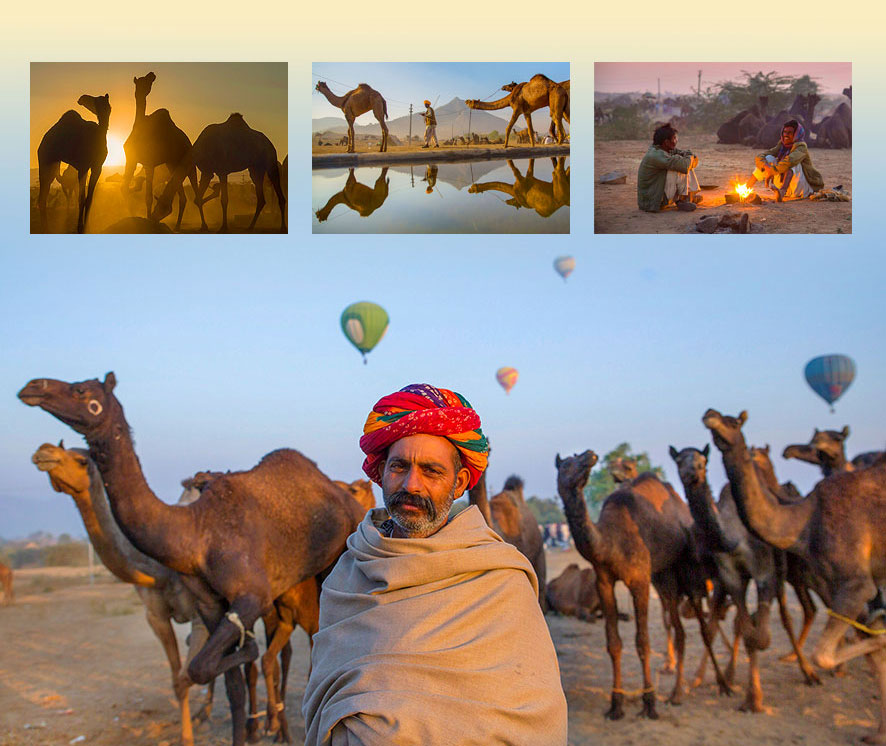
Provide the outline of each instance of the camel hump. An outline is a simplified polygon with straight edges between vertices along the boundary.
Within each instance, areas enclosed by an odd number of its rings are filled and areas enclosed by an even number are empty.
[[[71,109],[69,109],[60,117],[57,123],[58,125],[67,124],[78,122],[85,122],[82,116],[77,112]]]
[[[268,453],[260,461],[258,465],[249,471],[252,472],[262,469],[270,469],[285,465],[292,467],[305,468],[313,470],[318,470],[317,464],[295,449],[281,448]]]

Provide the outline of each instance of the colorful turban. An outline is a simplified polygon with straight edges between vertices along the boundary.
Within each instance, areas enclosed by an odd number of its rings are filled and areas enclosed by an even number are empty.
[[[489,449],[488,442],[482,431],[480,417],[466,399],[456,392],[423,384],[413,384],[380,399],[367,418],[359,445],[367,456],[362,468],[372,481],[381,484],[381,465],[390,445],[404,437],[417,434],[427,434],[445,437],[458,449],[463,464],[470,472],[470,489],[478,482],[487,465]]]

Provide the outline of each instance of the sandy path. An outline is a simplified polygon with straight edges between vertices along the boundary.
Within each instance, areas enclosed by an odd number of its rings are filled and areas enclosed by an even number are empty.
[[[83,734],[85,746],[171,746],[178,743],[177,711],[160,646],[147,627],[140,604],[131,588],[103,577],[94,585],[65,585],[52,591],[52,584],[16,577],[20,590],[17,605],[0,608],[0,625],[5,643],[0,649],[0,746],[64,746]],[[824,674],[824,687],[806,688],[796,666],[776,660],[789,647],[774,610],[771,619],[773,645],[762,656],[762,679],[768,714],[752,715],[737,712],[743,692],[721,699],[711,673],[703,686],[687,695],[682,707],[670,707],[663,702],[672,685],[672,676],[659,675],[659,721],[639,719],[640,702],[634,698],[626,703],[627,717],[615,723],[604,720],[611,678],[602,622],[591,624],[549,615],[547,619],[557,650],[569,708],[570,745],[604,742],[614,744],[795,744],[854,744],[877,723],[871,676],[863,661],[851,662],[842,678]],[[300,742],[304,734],[300,708],[306,678],[308,657],[306,636],[299,629],[294,636],[295,649],[287,703],[294,742]],[[220,681],[211,723],[195,729],[197,746],[224,746],[230,743],[230,722]],[[633,645],[633,622],[621,622],[626,688],[640,687],[640,671]],[[661,667],[664,642],[657,602],[653,600],[651,630],[655,668]],[[687,623],[687,669],[693,672],[703,648],[695,621]],[[578,554],[558,551],[548,554],[549,577],[555,577]],[[736,676],[743,686],[747,669],[742,659]],[[200,687],[192,689],[193,706],[202,698]],[[812,639],[825,621],[819,614]],[[721,661],[727,657],[721,642],[717,649]],[[620,602],[627,612],[626,595],[621,588]],[[187,630],[178,627],[181,640]]]
[[[765,187],[759,184],[756,190],[765,201],[763,205],[726,206],[724,196],[734,178],[746,181],[753,169],[755,156],[760,149],[737,145],[717,145],[715,136],[680,135],[678,147],[690,149],[700,158],[697,174],[701,185],[717,185],[718,189],[702,192],[704,202],[700,209],[691,213],[682,213],[672,209],[657,213],[647,213],[637,209],[637,166],[650,145],[645,141],[604,141],[595,143],[595,233],[684,233],[702,215],[741,211],[748,213],[752,222],[763,228],[766,233],[839,233],[848,234],[852,232],[851,203],[812,202],[806,199],[778,204]],[[852,150],[811,149],[813,162],[824,178],[826,188],[841,185],[852,193]],[[599,176],[612,171],[623,171],[627,176],[626,184],[611,186],[598,184]]]

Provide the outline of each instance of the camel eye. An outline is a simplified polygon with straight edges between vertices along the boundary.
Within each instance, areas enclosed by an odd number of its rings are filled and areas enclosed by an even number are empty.
[[[103,411],[102,405],[98,401],[93,399],[94,400],[90,400],[87,406],[88,411],[95,416],[97,416]]]

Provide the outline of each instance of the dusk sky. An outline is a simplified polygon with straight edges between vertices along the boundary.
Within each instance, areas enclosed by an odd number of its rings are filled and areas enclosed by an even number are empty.
[[[135,114],[134,77],[142,77],[152,70],[157,77],[147,100],[147,114],[164,107],[168,109],[174,123],[194,141],[206,125],[225,121],[231,113],[240,111],[249,126],[265,133],[278,151],[278,160],[282,161],[288,151],[287,112],[287,65],[283,63],[195,63],[138,62],[134,63],[31,63],[30,167],[37,168],[37,148],[45,132],[69,109],[76,110],[86,121],[95,121],[95,116],[76,102],[82,94],[98,96],[108,93],[111,106],[111,116],[108,134],[109,154],[106,166],[122,165],[122,146],[132,129]]]
[[[657,92],[657,80],[661,78],[661,89],[675,94],[687,94],[695,92],[698,81],[698,71],[702,70],[702,90],[723,81],[740,80],[743,69],[751,73],[776,71],[780,74],[800,76],[807,74],[817,81],[823,92],[830,94],[840,94],[843,89],[851,85],[851,63],[817,62],[803,63],[787,62],[596,62],[594,68],[594,91],[599,92]]]

